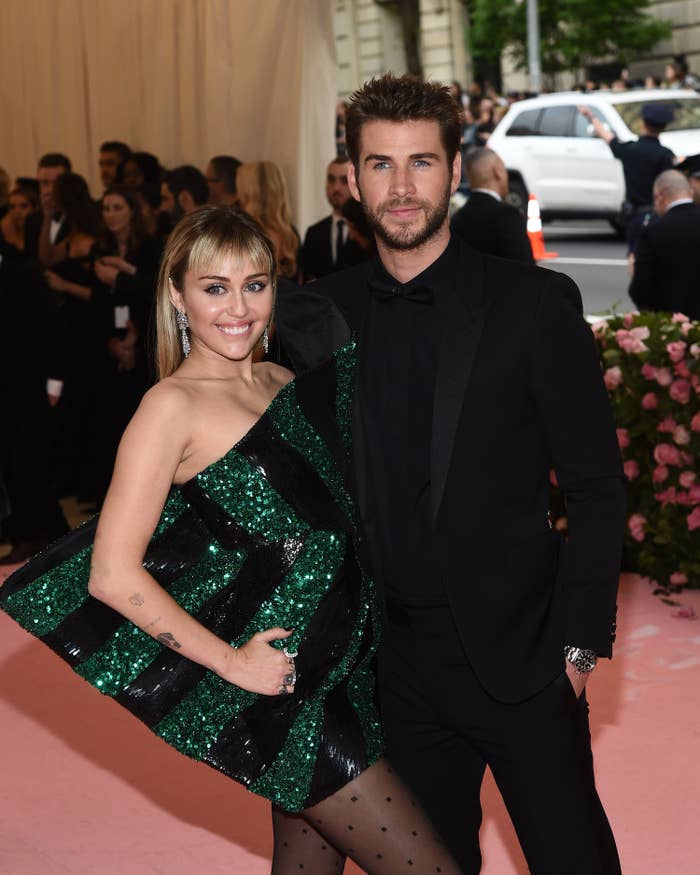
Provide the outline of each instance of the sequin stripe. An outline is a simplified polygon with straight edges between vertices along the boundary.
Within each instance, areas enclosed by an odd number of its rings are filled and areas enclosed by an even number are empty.
[[[352,445],[352,413],[357,362],[356,355],[356,343],[354,340],[336,353],[336,383],[337,389],[335,406],[339,432],[346,451],[349,455]]]
[[[306,807],[313,774],[312,764],[317,759],[325,714],[326,698],[337,684],[341,682],[356,658],[368,609],[363,604],[358,614],[347,651],[306,705],[292,727],[278,756],[258,780],[251,784],[250,789],[289,811],[299,811]],[[355,772],[355,765],[349,762],[345,768]]]
[[[304,416],[295,396],[290,393],[268,414],[281,437],[311,463],[327,487],[348,521],[353,521],[354,506],[346,488],[342,475],[330,451],[324,442]]]
[[[64,619],[78,609],[88,596],[87,591],[87,581],[89,577],[92,549],[90,545],[63,562],[56,568],[34,579],[30,577],[22,588],[9,593],[4,599],[2,607],[11,617],[25,629],[38,637],[46,635]]]
[[[261,603],[259,609],[243,631],[231,643],[235,646],[242,646],[255,632],[278,626],[295,629],[294,634],[278,644],[298,650],[310,618],[314,615],[318,603],[331,584],[335,572],[343,561],[346,543],[344,538],[328,532],[314,532],[309,534],[304,548],[291,569],[269,597]],[[227,683],[209,671],[198,685],[153,728],[156,733],[186,755],[202,760],[226,725],[255,700],[255,695]]]
[[[282,498],[266,480],[264,470],[254,467],[240,451],[243,446],[255,438],[252,430],[238,445],[236,452],[231,452],[212,464],[195,478],[197,485],[215,502],[222,508],[252,537],[261,536],[270,541],[278,541],[292,537],[304,537],[309,527],[297,515],[290,505]],[[255,435],[261,431],[264,424],[261,419]]]
[[[75,669],[78,674],[106,695],[115,696],[122,688],[136,679],[165,647],[130,622],[126,620],[103,646],[81,665]],[[184,610],[191,614],[196,613],[223,588],[227,587],[239,572],[246,555],[240,550],[229,554],[218,550],[206,554],[204,560],[195,566],[172,585],[170,594]]]
[[[188,503],[180,492],[177,487],[173,487],[169,493],[161,515],[154,532],[153,539],[157,538],[173,525],[173,524],[188,507]]]

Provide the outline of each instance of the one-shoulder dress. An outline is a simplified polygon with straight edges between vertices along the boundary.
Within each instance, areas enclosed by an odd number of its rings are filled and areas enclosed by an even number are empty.
[[[278,626],[295,630],[291,638],[275,643],[296,652],[297,683],[293,694],[268,696],[249,693],[159,643],[87,591],[97,517],[65,536],[9,577],[0,591],[0,606],[22,626],[45,643],[96,689],[116,700],[178,751],[217,769],[287,811],[296,812],[313,805],[340,789],[381,756],[383,743],[375,698],[374,658],[380,634],[375,592],[358,559],[356,513],[347,486],[355,347],[351,341],[326,362],[284,386],[255,425],[225,455],[183,485],[172,488],[142,564],[185,610],[234,647],[245,643],[255,632]]]

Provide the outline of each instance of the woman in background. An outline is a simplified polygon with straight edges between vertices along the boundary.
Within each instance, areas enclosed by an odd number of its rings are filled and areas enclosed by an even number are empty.
[[[236,182],[240,208],[257,221],[273,243],[280,275],[288,279],[296,280],[298,276],[300,237],[292,223],[290,202],[286,182],[281,169],[276,163],[269,161],[244,163],[237,171]]]
[[[25,226],[28,216],[39,209],[39,201],[38,186],[18,185],[10,192],[8,200],[7,211],[0,222],[0,235],[7,245],[14,247],[18,252],[25,252]]]

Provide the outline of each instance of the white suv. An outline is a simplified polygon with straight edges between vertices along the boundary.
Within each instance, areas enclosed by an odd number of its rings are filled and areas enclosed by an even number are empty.
[[[547,94],[513,104],[489,138],[488,145],[501,156],[509,171],[510,183],[509,201],[525,212],[528,195],[533,192],[538,199],[543,218],[606,218],[617,224],[625,194],[624,178],[620,162],[614,158],[607,144],[595,136],[592,126],[575,108],[585,104],[623,141],[635,140],[642,131],[641,111],[645,104],[664,103],[673,107],[674,117],[660,137],[661,142],[681,158],[700,153],[700,95],[692,90],[660,90],[600,91],[585,94],[578,92]]]

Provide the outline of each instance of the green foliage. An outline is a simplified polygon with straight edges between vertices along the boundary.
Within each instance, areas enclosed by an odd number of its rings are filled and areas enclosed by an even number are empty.
[[[539,7],[542,71],[548,75],[564,71],[581,70],[595,61],[613,56],[623,64],[651,48],[659,41],[670,35],[671,28],[668,23],[651,15],[648,11],[650,0],[545,0],[539,0]],[[526,0],[518,4],[512,0],[472,0],[472,48],[476,60],[494,61],[506,47],[512,48],[517,67],[524,70],[527,66]]]

